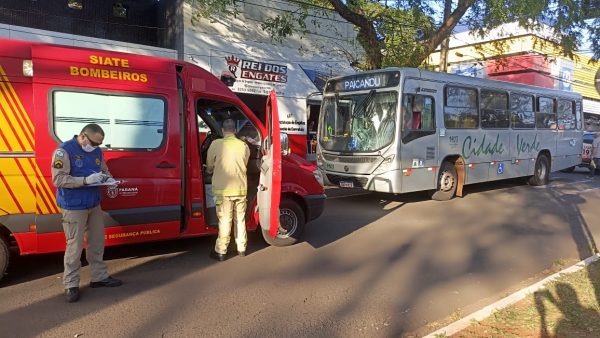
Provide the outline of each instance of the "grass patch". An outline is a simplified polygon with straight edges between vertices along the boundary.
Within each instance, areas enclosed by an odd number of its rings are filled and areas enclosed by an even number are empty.
[[[575,273],[562,276],[558,279],[548,284],[545,289],[536,292],[509,307],[496,312],[484,320],[478,322],[474,322],[466,329],[451,336],[454,337],[591,337],[600,337],[600,261],[596,261],[585,268]]]

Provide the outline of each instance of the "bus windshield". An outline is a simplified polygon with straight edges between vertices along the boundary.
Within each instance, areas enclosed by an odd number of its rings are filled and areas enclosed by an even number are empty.
[[[327,150],[345,152],[373,152],[391,144],[395,136],[398,99],[397,91],[377,92],[372,89],[369,93],[357,94],[341,94],[325,97],[322,103],[322,121],[320,131],[321,146]]]

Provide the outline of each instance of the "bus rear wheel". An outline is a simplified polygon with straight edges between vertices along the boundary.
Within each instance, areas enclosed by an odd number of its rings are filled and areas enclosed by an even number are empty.
[[[7,270],[10,258],[10,253],[8,245],[2,235],[0,235],[0,280],[3,278]]]
[[[530,178],[528,182],[531,185],[536,186],[540,186],[548,184],[549,172],[549,158],[545,155],[539,155],[535,163],[534,174]]]
[[[440,168],[437,184],[437,189],[432,193],[431,198],[438,201],[446,201],[452,199],[455,195],[458,183],[458,179],[457,172],[455,167],[452,163],[448,162],[443,162]]]
[[[261,227],[263,238],[269,244],[275,246],[286,246],[294,244],[299,240],[305,225],[305,216],[302,208],[296,201],[286,198],[281,201],[279,211],[280,211],[278,232],[275,238],[271,237],[269,230],[266,230]]]

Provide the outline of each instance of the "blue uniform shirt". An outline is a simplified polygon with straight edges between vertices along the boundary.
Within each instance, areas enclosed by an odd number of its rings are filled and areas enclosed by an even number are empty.
[[[102,151],[98,148],[91,152],[84,151],[77,141],[75,137],[74,138],[61,144],[60,148],[64,149],[67,153],[70,166],[70,170],[69,175],[73,177],[86,177],[95,172],[100,172],[103,159],[102,155]],[[66,188],[58,187],[56,198],[58,206],[63,209],[70,210],[80,210],[93,208],[99,205],[101,200],[101,191],[99,186],[83,186],[74,188]]]

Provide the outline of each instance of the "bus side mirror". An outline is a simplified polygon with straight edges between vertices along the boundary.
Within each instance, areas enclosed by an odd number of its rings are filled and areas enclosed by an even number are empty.
[[[289,141],[288,134],[286,133],[280,133],[281,148],[281,152],[284,156],[289,154]]]

